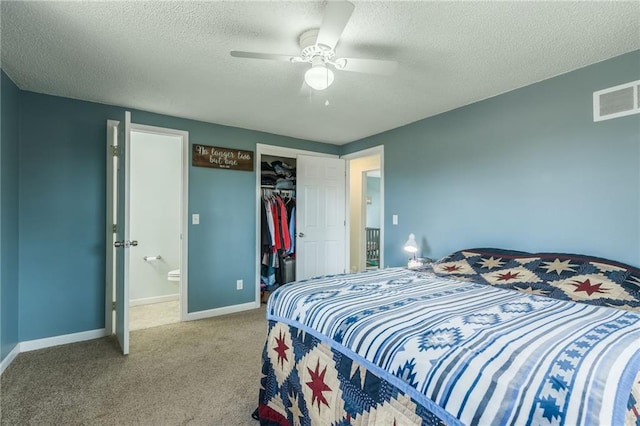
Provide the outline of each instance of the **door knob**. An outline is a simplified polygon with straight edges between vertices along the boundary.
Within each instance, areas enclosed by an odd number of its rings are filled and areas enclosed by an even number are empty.
[[[132,240],[131,242],[130,240],[130,245],[132,246],[136,246],[138,245],[138,241],[136,240]]]
[[[113,245],[115,246],[113,247],[120,248],[125,246],[124,241],[115,241]]]
[[[302,232],[299,232],[298,235],[298,237],[302,237],[301,238],[305,236],[306,235]]]

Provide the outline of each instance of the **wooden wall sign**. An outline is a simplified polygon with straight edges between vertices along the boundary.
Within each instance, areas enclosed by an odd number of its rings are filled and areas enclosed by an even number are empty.
[[[254,152],[227,148],[216,147],[198,144],[194,144],[192,148],[192,166],[226,169],[246,171],[254,171]]]

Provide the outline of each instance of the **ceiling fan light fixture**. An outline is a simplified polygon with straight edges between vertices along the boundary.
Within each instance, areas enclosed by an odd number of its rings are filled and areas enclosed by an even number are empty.
[[[313,89],[318,91],[327,89],[334,81],[334,73],[323,64],[318,64],[307,70],[304,77],[305,83]]]

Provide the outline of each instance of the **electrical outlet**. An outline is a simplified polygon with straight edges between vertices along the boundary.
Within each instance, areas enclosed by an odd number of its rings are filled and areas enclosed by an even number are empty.
[[[236,283],[236,289],[238,290],[242,290],[243,288],[243,280],[237,280]]]

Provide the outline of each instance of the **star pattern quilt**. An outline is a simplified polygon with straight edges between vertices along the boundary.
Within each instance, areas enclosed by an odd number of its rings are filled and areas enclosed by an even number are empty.
[[[550,253],[531,253],[485,248],[458,251],[440,260],[433,265],[427,265],[425,270],[433,270],[438,276],[446,276],[548,297],[622,309],[640,311],[640,270],[631,266],[604,259],[579,255]]]
[[[319,278],[282,287],[271,296],[267,309],[269,331],[263,355],[263,371],[258,409],[261,425],[355,425],[526,424],[563,425],[639,424],[638,383],[640,374],[640,314],[632,311],[577,303],[513,291],[490,285],[437,276],[438,265],[431,270],[384,269],[379,271]],[[464,259],[446,258],[437,264],[446,266]]]

